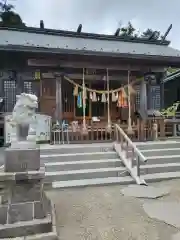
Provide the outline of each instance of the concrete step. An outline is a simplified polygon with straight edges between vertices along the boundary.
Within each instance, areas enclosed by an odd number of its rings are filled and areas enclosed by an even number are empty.
[[[113,151],[113,144],[111,143],[98,143],[93,144],[76,144],[58,145],[49,145],[41,146],[40,150],[42,155],[51,154],[67,154],[71,153],[72,154],[88,152],[102,152]]]
[[[154,149],[142,150],[141,152],[145,157],[160,156],[169,156],[176,155],[180,155],[180,148],[166,148],[162,149]]]
[[[47,172],[58,171],[67,171],[72,170],[89,169],[108,168],[124,166],[121,160],[117,158],[115,159],[108,159],[90,160],[82,160],[76,161],[58,162],[51,162],[45,163],[46,170]]]
[[[148,183],[161,181],[166,180],[176,179],[180,178],[180,172],[166,172],[164,173],[159,173],[147,174],[142,176],[144,180]]]
[[[78,180],[64,181],[56,181],[52,183],[52,187],[55,188],[62,188],[77,187],[94,186],[108,185],[113,184],[118,184],[122,185],[129,184],[134,184],[135,182],[131,176],[125,176],[123,177],[113,177],[103,178],[85,179]]]
[[[158,141],[156,142],[152,142],[140,143],[136,143],[136,147],[137,146],[139,150],[145,150],[160,149],[178,148],[180,148],[180,142],[170,141]]]
[[[179,171],[180,173],[180,163],[168,163],[166,164],[157,164],[151,165],[153,164],[149,165],[148,164],[144,165],[141,165],[141,172],[140,170],[141,176],[145,174],[163,173],[166,172],[177,172]]]
[[[180,163],[180,155],[174,155],[170,156],[166,155],[164,156],[157,156],[147,157],[147,163],[144,163],[146,164],[141,163],[142,165],[153,164],[159,164],[174,163]]]
[[[41,153],[41,162],[43,163],[50,162],[60,162],[73,161],[86,160],[103,159],[114,159],[118,157],[117,153],[114,151],[111,151],[107,152],[91,152],[77,153],[59,154],[48,154],[42,155]]]
[[[121,177],[129,175],[125,167],[115,167],[113,168],[108,168],[90,169],[74,170],[68,171],[45,172],[45,183],[50,183],[56,181],[63,181],[87,179],[100,178],[117,177],[121,176]]]

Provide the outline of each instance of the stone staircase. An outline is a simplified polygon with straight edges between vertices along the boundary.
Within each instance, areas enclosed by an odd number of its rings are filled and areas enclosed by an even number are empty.
[[[148,182],[152,182],[171,179],[180,178],[180,142],[176,141],[159,141],[155,142],[137,143],[136,144],[136,145],[143,155],[147,158],[147,162],[143,164],[142,162],[141,165],[141,169],[140,174],[141,172],[141,176],[148,184]]]
[[[98,144],[70,145],[50,146],[41,147],[41,163],[45,163],[46,171],[45,182],[52,184],[52,188],[60,188],[73,187],[94,185],[111,184],[130,184],[135,182],[129,174],[126,169],[119,157],[113,148],[113,143],[100,143]]]

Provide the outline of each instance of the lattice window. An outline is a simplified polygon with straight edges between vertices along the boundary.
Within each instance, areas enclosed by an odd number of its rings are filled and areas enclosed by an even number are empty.
[[[33,94],[32,86],[32,82],[28,82],[30,81],[26,82],[28,81],[24,82],[24,92],[26,93]]]
[[[16,82],[12,80],[4,80],[4,91],[5,107],[5,112],[12,112],[14,106],[16,101]]]
[[[140,107],[140,86],[135,86],[136,96],[136,109],[139,109]]]
[[[156,85],[158,86],[151,86],[151,98],[150,96],[151,102],[151,108],[154,109],[159,110],[160,108],[160,86]]]

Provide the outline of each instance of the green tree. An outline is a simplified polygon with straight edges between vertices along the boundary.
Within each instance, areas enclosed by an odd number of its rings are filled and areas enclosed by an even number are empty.
[[[13,10],[14,8],[14,6],[10,4],[7,4],[7,1],[3,0],[3,1],[1,0],[0,3],[0,16],[1,20],[0,22],[0,26],[13,27],[25,27],[25,25],[22,20],[19,14],[18,14]]]
[[[142,33],[141,37],[144,38],[151,38],[153,40],[158,40],[160,37],[160,31],[155,31],[149,28],[147,30]]]
[[[134,28],[131,22],[128,22],[128,25],[126,27],[122,27],[121,29],[120,36],[124,36],[127,37],[125,36],[129,37],[133,37],[136,29]]]

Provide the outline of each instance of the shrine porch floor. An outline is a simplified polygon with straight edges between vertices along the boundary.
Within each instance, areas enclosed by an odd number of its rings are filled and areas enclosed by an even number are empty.
[[[172,180],[170,181],[165,181],[151,184],[151,186],[156,186],[157,188],[161,188],[165,186],[170,188],[170,194],[158,199],[140,199],[132,197],[122,196],[121,191],[125,186],[112,186],[90,187],[72,189],[58,190],[52,190],[48,192],[48,196],[52,199],[56,206],[57,224],[59,235],[61,240],[67,240],[71,239],[78,240],[113,240],[117,239],[138,240],[170,240],[173,235],[178,233],[178,229],[163,222],[148,217],[143,208],[143,204],[147,202],[158,201],[176,201],[180,203],[180,188],[179,190],[180,180]]]

